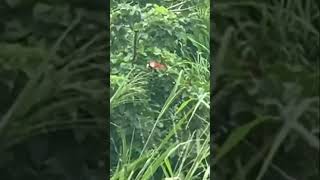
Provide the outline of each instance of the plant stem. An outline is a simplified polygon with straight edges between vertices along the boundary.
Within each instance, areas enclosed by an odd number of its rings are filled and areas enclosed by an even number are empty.
[[[134,33],[134,37],[133,48],[133,52],[132,65],[133,65],[136,60],[137,52],[136,54],[137,48],[138,35],[138,31],[135,30]]]

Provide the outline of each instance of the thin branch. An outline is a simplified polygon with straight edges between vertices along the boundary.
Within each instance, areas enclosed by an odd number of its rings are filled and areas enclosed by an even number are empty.
[[[132,63],[133,65],[136,60],[137,52],[136,54],[137,48],[138,35],[138,31],[134,31],[134,35],[133,50],[133,54]]]

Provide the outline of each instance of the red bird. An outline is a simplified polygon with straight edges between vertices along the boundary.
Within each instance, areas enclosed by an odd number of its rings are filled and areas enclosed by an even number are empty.
[[[167,66],[164,64],[162,64],[156,61],[153,60],[149,62],[148,61],[147,68],[150,68],[156,70],[163,70],[167,69]]]

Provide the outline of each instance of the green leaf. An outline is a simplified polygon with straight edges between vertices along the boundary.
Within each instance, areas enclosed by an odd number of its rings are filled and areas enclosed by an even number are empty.
[[[162,6],[156,6],[155,9],[156,12],[160,14],[166,14],[170,11],[168,9]]]
[[[234,130],[220,149],[219,149],[214,162],[215,163],[218,161],[229,152],[244,139],[245,139],[249,132],[258,125],[267,120],[265,119],[259,118],[245,125],[239,127]]]

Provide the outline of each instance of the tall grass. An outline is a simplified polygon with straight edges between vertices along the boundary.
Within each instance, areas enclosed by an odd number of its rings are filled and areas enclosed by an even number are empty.
[[[158,179],[177,180],[210,179],[210,170],[208,161],[210,149],[209,143],[210,139],[209,132],[209,110],[210,106],[209,99],[209,81],[210,77],[208,57],[209,59],[209,18],[208,7],[196,4],[192,1],[183,1],[170,4],[168,10],[177,14],[189,12],[194,19],[199,24],[204,24],[199,28],[193,28],[186,38],[194,49],[184,48],[180,48],[181,56],[173,55],[178,58],[175,63],[172,59],[171,65],[166,72],[149,72],[140,68],[133,68],[132,71],[143,72],[141,76],[134,76],[129,73],[126,77],[118,73],[112,77],[111,81],[115,88],[110,102],[112,107],[119,108],[124,104],[116,102],[123,102],[138,103],[133,97],[141,97],[142,111],[144,106],[150,106],[144,109],[154,110],[155,114],[154,120],[150,119],[150,124],[147,130],[139,128],[146,122],[136,121],[139,125],[131,125],[135,122],[129,122],[131,128],[126,128],[127,124],[117,124],[116,122],[124,122],[114,118],[115,133],[113,138],[113,149],[115,149],[117,156],[117,160],[116,167],[111,168],[111,180],[127,180],[132,179],[141,180]],[[173,86],[167,95],[160,91],[159,96],[166,96],[165,100],[163,104],[159,105],[150,104],[149,97],[145,95],[153,91],[145,83],[152,83],[155,77],[157,80],[167,78],[166,81],[162,80],[161,83],[168,83],[173,79]],[[130,106],[123,106],[124,111],[129,111]],[[171,57],[174,56],[168,51],[163,51]],[[158,128],[162,126],[166,127],[163,130]],[[143,117],[141,121],[148,121]],[[115,139],[120,139],[121,143],[116,141]],[[137,139],[142,142],[137,143]],[[115,83],[120,81],[124,83]],[[122,101],[120,97],[124,97]]]
[[[64,129],[71,129],[77,126],[87,128],[100,126],[96,124],[103,123],[103,118],[92,119],[88,118],[72,118],[72,108],[80,108],[79,104],[85,105],[91,102],[97,101],[96,97],[105,93],[106,88],[101,86],[101,79],[95,77],[91,78],[81,76],[81,74],[96,72],[105,73],[101,68],[102,63],[97,61],[87,66],[83,66],[95,58],[104,56],[104,52],[102,49],[86,54],[85,50],[91,46],[95,42],[102,40],[104,36],[95,37],[87,43],[80,47],[81,53],[77,49],[67,57],[59,57],[57,51],[61,49],[63,42],[79,23],[79,18],[75,18],[77,19],[63,32],[50,49],[25,47],[17,44],[1,44],[5,51],[1,51],[0,53],[4,55],[3,58],[9,61],[5,63],[8,69],[14,71],[22,71],[25,75],[27,80],[21,90],[13,101],[13,103],[1,117],[0,124],[0,138],[4,143],[1,144],[2,148],[9,148],[39,134],[43,134]],[[58,115],[54,118],[51,116],[57,112],[61,112],[62,116]],[[57,69],[57,65],[61,67]]]
[[[319,115],[319,100],[319,90],[314,86],[319,86],[319,81],[314,77],[319,75],[319,56],[314,50],[319,48],[319,14],[320,10],[317,2],[313,0],[301,1],[296,0],[290,1],[260,1],[248,0],[244,1],[217,1],[213,6],[213,24],[215,36],[211,36],[217,49],[214,58],[216,73],[215,82],[220,85],[219,91],[214,96],[216,107],[223,107],[215,114],[229,114],[229,119],[222,117],[216,119],[221,119],[221,124],[233,123],[237,126],[234,131],[227,131],[228,138],[217,147],[231,152],[215,163],[217,179],[229,179],[228,175],[235,171],[243,175],[234,179],[246,179],[253,178],[258,180],[265,179],[304,179],[319,177],[318,167],[314,167],[310,176],[306,169],[297,171],[292,162],[282,158],[288,154],[295,157],[295,164],[304,163],[306,158],[310,158],[319,152],[319,139],[316,134],[312,133],[312,129],[319,129],[319,123],[315,122]],[[257,119],[268,119],[264,123],[250,130],[250,136],[248,132],[248,127],[255,123]],[[302,157],[299,155],[305,151],[314,152]],[[248,148],[255,154],[247,155]],[[283,148],[287,148],[292,147],[284,153]],[[262,139],[266,141],[262,143],[256,142]],[[234,162],[234,158],[238,158],[240,161]],[[263,133],[255,129],[263,129]],[[239,112],[238,116],[234,111]],[[229,173],[226,167],[230,168]]]

